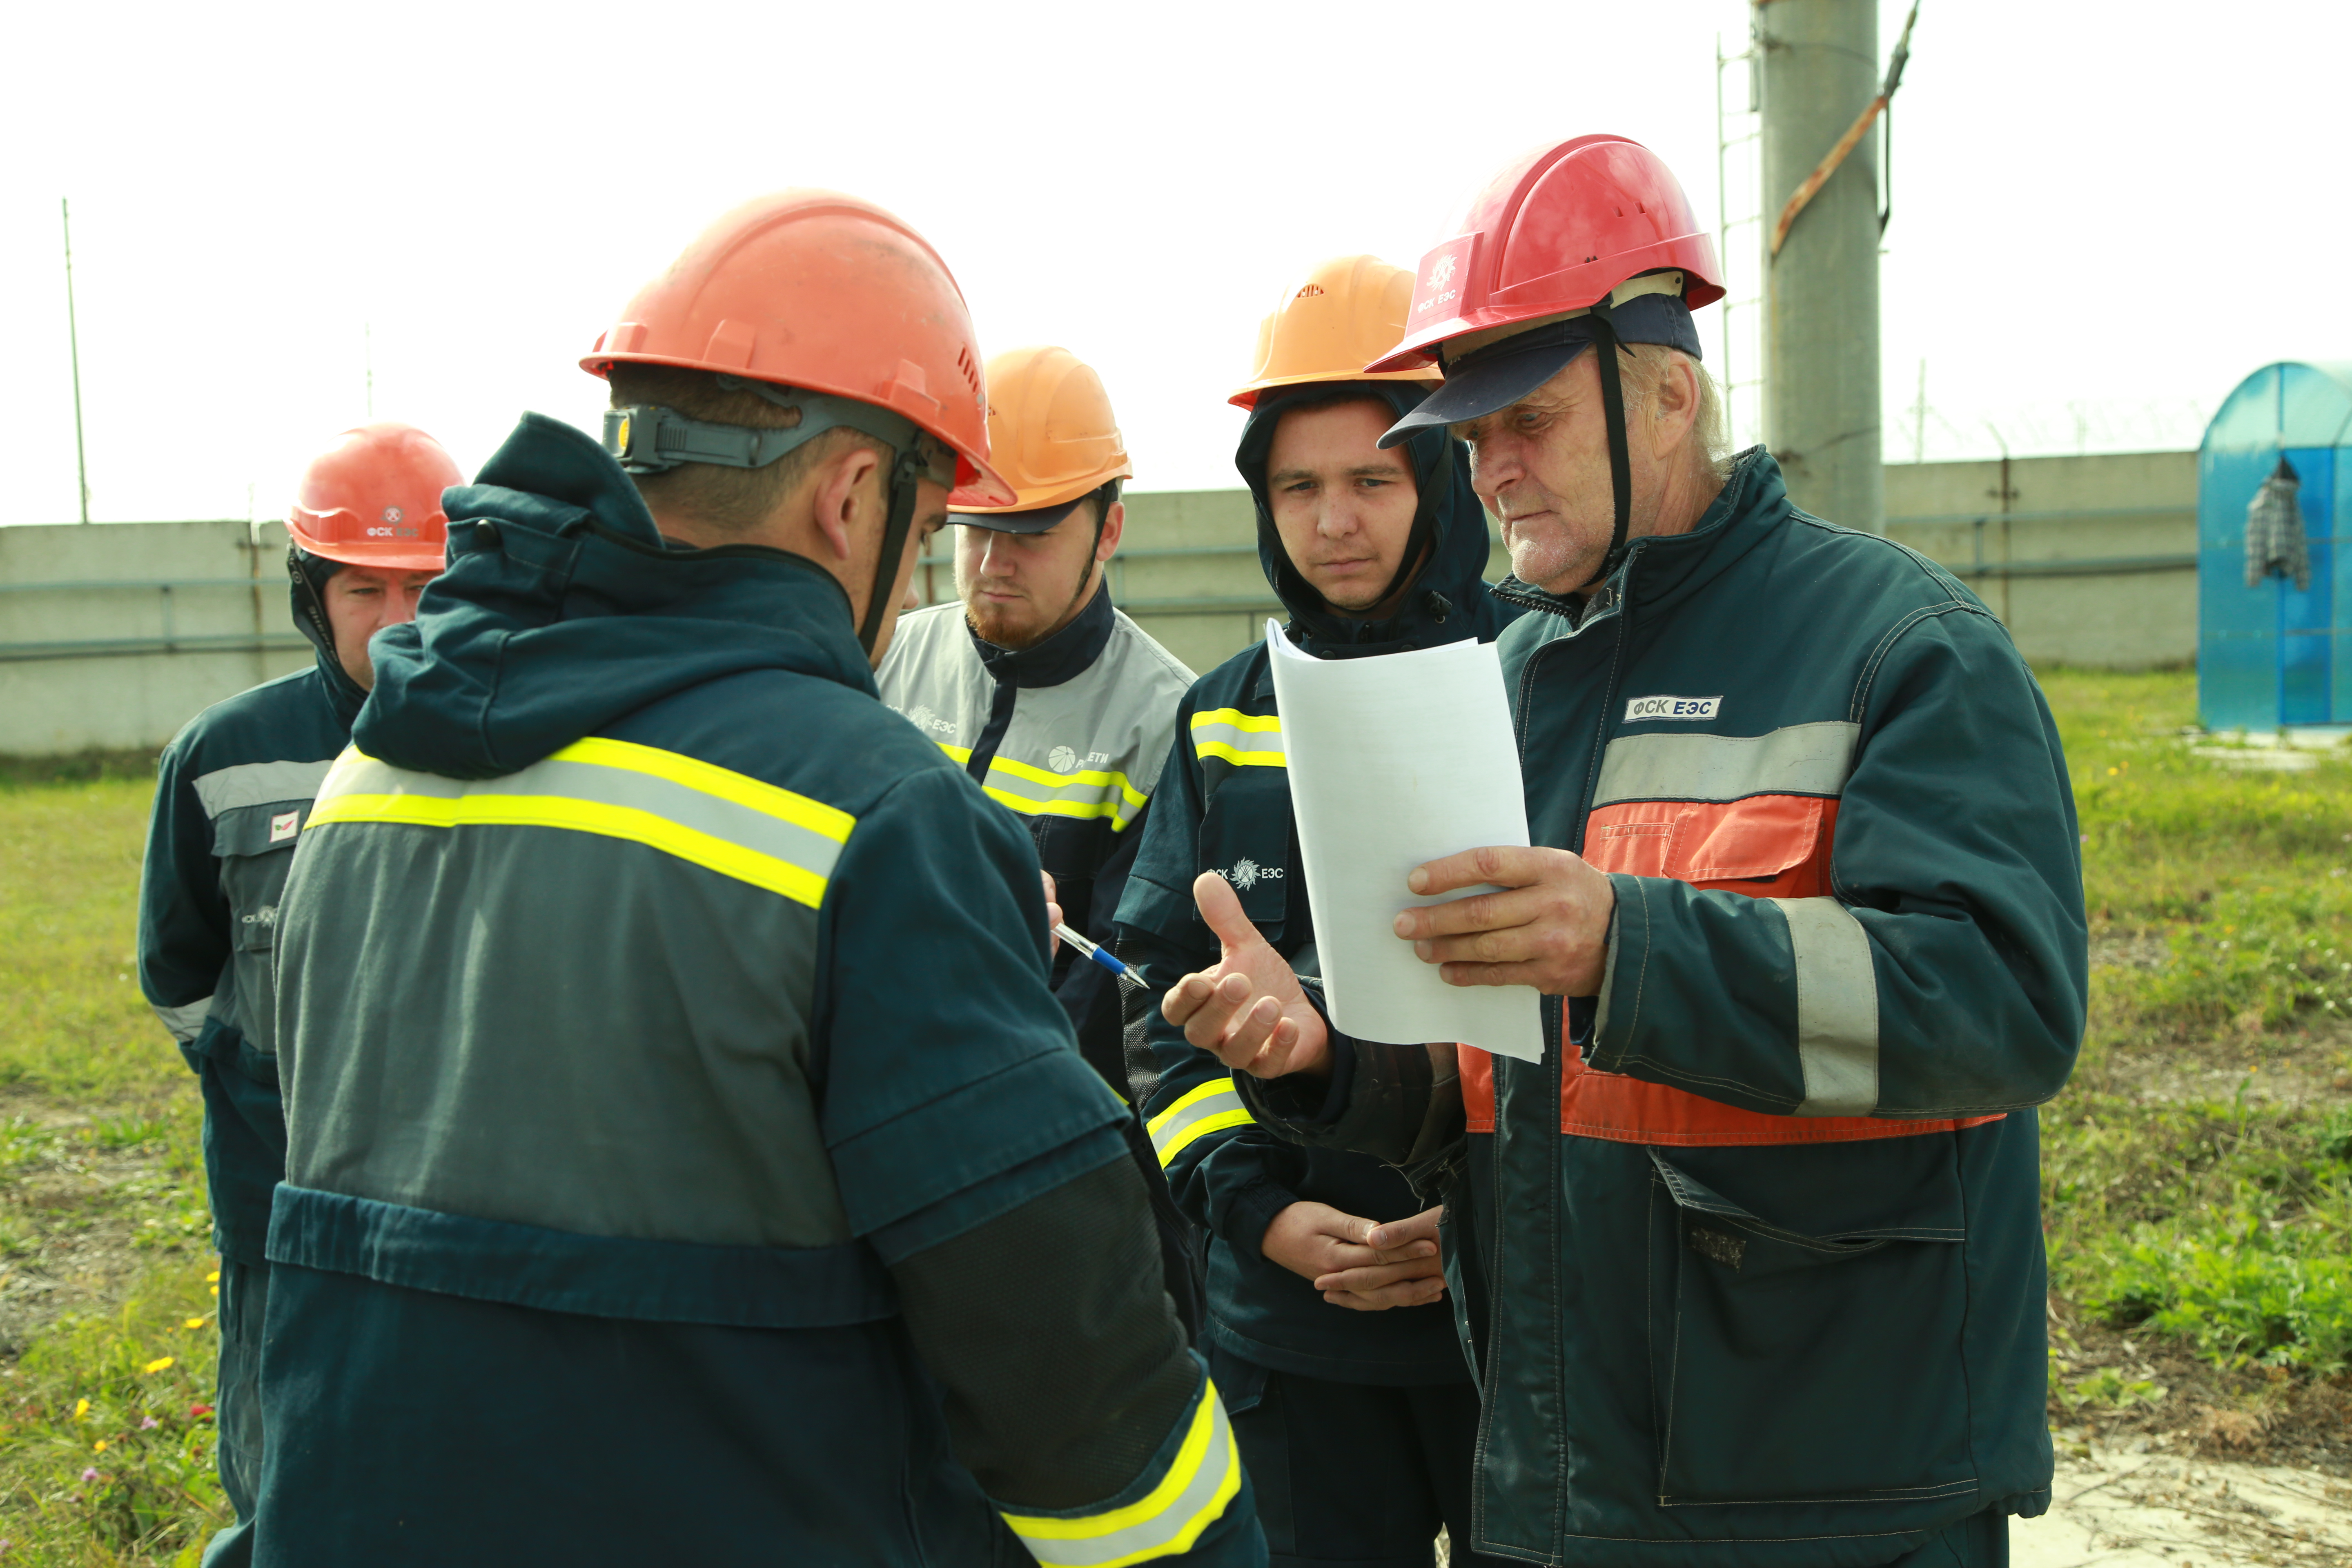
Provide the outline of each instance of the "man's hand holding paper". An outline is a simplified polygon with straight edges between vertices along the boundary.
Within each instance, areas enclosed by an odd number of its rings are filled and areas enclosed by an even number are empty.
[[[1456,985],[1528,985],[1546,994],[1581,996],[1598,994],[1615,891],[1610,879],[1571,852],[1554,848],[1492,846],[1455,854],[1416,867],[1407,879],[1411,893],[1432,897],[1483,885],[1501,889],[1402,910],[1393,927],[1424,962],[1437,964],[1446,984]]]

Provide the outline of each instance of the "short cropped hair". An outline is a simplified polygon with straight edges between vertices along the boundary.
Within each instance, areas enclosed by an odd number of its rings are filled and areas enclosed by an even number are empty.
[[[664,472],[631,476],[649,507],[721,534],[747,533],[761,526],[803,477],[815,466],[855,444],[877,452],[887,468],[891,457],[883,443],[861,432],[836,426],[763,468],[747,469],[704,463],[688,463]],[[793,427],[799,416],[747,390],[721,386],[718,374],[681,367],[615,362],[608,369],[612,406],[657,405],[696,420],[761,429]]]

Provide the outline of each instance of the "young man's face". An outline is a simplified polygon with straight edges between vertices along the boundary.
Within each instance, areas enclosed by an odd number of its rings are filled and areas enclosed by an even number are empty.
[[[1281,416],[1268,454],[1266,489],[1277,533],[1294,567],[1333,609],[1360,616],[1376,609],[1402,562],[1418,505],[1417,484],[1405,449],[1381,450],[1376,443],[1394,419],[1386,404],[1356,401],[1296,410]]]
[[[970,623],[980,637],[1001,647],[1030,647],[1067,625],[1085,606],[1094,589],[1098,565],[1116,552],[1123,531],[1124,503],[1113,503],[1097,540],[1095,523],[1098,497],[1083,500],[1049,530],[1036,534],[1011,533],[964,522],[958,529],[955,562],[957,585]]]
[[[373,669],[367,640],[379,629],[415,620],[419,594],[437,574],[430,571],[404,571],[348,564],[340,568],[325,584],[322,597],[339,662],[362,689],[373,689]]]

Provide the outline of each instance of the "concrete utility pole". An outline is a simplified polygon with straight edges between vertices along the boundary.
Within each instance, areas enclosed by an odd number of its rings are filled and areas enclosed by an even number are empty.
[[[1796,504],[1835,523],[1878,532],[1884,529],[1879,327],[1879,160],[1875,136],[1864,135],[1790,224],[1774,257],[1772,219],[1880,92],[1875,0],[1757,0],[1753,21],[1762,60],[1762,170],[1765,196],[1765,437],[1783,467]]]

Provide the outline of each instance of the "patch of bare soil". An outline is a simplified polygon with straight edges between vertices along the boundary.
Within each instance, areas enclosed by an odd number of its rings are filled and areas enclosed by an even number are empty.
[[[119,1143],[91,1135],[95,1123],[84,1114],[37,1100],[0,1100],[0,1357],[13,1361],[39,1330],[68,1313],[111,1308],[122,1300],[133,1277],[161,1247],[175,1248],[202,1244],[205,1234],[200,1212],[182,1212],[165,1173],[160,1140]]]
[[[2352,1487],[2327,1474],[2286,1467],[2062,1444],[2051,1510],[2039,1519],[2013,1521],[2009,1538],[2013,1568],[2250,1568],[2256,1564],[2304,1568],[2340,1568],[2352,1559]]]
[[[2242,1090],[2249,1100],[2287,1106],[2326,1106],[2352,1100],[2352,1029],[2340,1023],[2283,1035],[2233,1030],[2197,1038],[2112,1047],[2096,1067],[2093,1088],[2147,1101],[2231,1101]]]
[[[2164,931],[2108,928],[2095,931],[2090,940],[2090,963],[2093,968],[2106,966],[2155,970],[2162,969],[2169,963],[2170,952]]]
[[[2120,1407],[2088,1405],[2070,1410],[2053,1392],[2051,1411],[2053,1432],[2078,1448],[2296,1467],[2352,1481],[2352,1377],[2313,1379],[2294,1376],[2283,1368],[2223,1371],[2166,1341],[2074,1314],[2063,1303],[2053,1302],[2053,1330],[2065,1380],[2078,1383],[2091,1373],[2111,1367],[2126,1384],[2150,1384],[2161,1394],[2137,1396]]]

